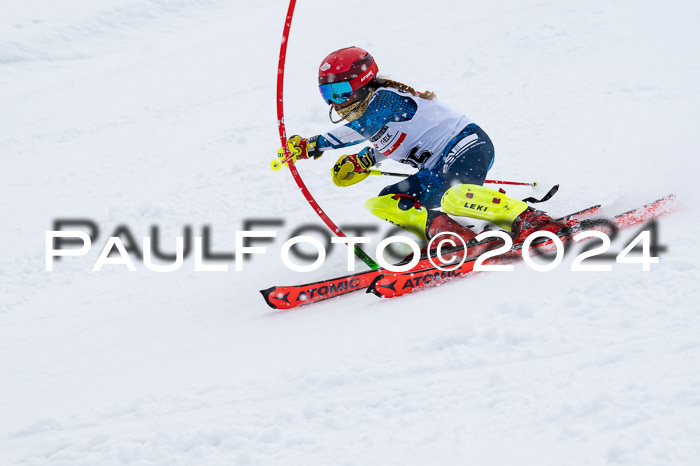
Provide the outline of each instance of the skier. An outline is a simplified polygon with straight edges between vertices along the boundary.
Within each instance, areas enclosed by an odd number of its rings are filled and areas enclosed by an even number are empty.
[[[478,235],[470,229],[459,224],[447,214],[487,220],[512,233],[516,244],[522,241],[535,230],[557,231],[560,227],[552,218],[503,192],[484,187],[483,183],[494,161],[494,147],[487,134],[466,116],[454,111],[441,102],[430,92],[419,93],[408,85],[379,76],[377,63],[368,52],[358,47],[348,47],[333,52],[322,61],[318,73],[319,88],[324,101],[330,105],[329,116],[335,124],[346,119],[347,124],[320,135],[307,138],[293,136],[287,141],[294,159],[318,159],[326,150],[337,149],[367,141],[372,144],[356,154],[341,156],[332,168],[331,175],[335,186],[346,187],[360,182],[369,176],[368,170],[387,157],[410,165],[419,171],[399,182],[386,187],[377,196],[366,201],[365,207],[380,218],[414,233],[424,240],[429,240],[439,233],[447,231],[456,233],[467,241]],[[333,121],[333,109],[342,119]],[[284,159],[284,151],[280,149],[280,158]]]

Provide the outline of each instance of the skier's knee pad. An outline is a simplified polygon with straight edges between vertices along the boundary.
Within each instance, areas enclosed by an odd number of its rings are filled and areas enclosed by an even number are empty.
[[[418,200],[411,196],[403,194],[386,194],[386,195],[370,198],[365,203],[365,207],[373,214],[382,219],[407,230],[417,235],[422,239],[427,239],[426,234],[426,226],[428,218],[428,209],[420,204]]]
[[[529,207],[525,202],[510,197],[501,192],[483,186],[467,184],[461,184],[448,189],[442,197],[441,206],[446,213],[453,215],[469,217],[489,221],[510,232],[515,219]]]

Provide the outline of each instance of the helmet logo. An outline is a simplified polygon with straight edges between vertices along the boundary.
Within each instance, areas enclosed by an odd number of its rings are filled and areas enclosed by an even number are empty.
[[[324,62],[320,68],[321,71],[325,71],[329,69],[331,66],[328,62]]]
[[[364,82],[367,78],[371,77],[374,74],[372,70],[370,70],[369,73],[364,76],[360,79],[360,82]]]

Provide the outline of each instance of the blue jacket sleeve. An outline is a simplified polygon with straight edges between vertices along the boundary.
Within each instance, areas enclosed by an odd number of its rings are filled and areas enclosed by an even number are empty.
[[[336,149],[360,143],[369,139],[375,134],[380,131],[387,122],[394,121],[407,121],[413,118],[417,110],[417,103],[409,96],[403,96],[393,92],[381,90],[375,92],[370,101],[366,110],[360,118],[324,134],[317,136],[317,147],[321,150]]]

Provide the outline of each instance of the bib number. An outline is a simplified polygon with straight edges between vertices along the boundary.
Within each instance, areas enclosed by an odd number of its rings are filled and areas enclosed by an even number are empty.
[[[419,153],[419,147],[414,147],[409,153],[405,159],[401,160],[401,162],[409,165],[416,169],[420,169],[431,156],[432,154],[429,150],[424,150]]]

